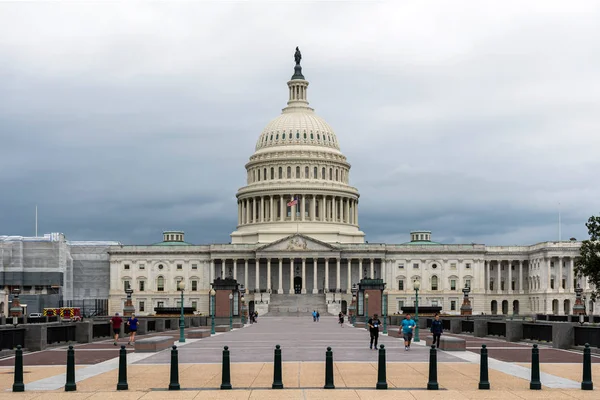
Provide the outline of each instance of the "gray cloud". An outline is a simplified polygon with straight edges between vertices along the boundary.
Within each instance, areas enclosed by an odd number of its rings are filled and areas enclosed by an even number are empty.
[[[600,42],[598,2],[530,2],[527,9],[519,1],[475,3],[469,2],[402,4],[398,2],[340,3],[153,3],[149,4],[1,3],[0,11],[0,234],[33,234],[34,205],[39,204],[41,232],[62,231],[71,239],[109,239],[132,243],[158,242],[164,229],[185,229],[187,240],[197,243],[228,242],[236,223],[235,191],[246,181],[244,166],[263,127],[286,105],[286,83],[293,71],[293,48],[301,47],[311,106],[332,125],[352,166],[351,183],[361,191],[360,222],[369,242],[407,242],[410,229],[431,229],[436,240],[448,243],[525,244],[557,239],[558,202],[562,206],[563,237],[586,237],[585,220],[598,211],[599,187],[597,181],[600,115]]]

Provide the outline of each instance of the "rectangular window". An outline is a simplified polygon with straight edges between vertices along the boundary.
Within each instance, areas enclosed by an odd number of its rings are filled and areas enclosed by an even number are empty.
[[[144,291],[145,289],[145,281],[139,281],[139,291]]]
[[[456,311],[456,302],[457,301],[453,300],[451,302],[451,311]]]
[[[437,281],[432,281],[431,288],[432,291],[436,291],[438,290],[438,286]]]
[[[129,264],[125,264],[124,267],[125,270],[129,270],[130,269],[130,265]]]
[[[403,291],[404,289],[404,280],[399,280],[398,283],[398,290]]]
[[[177,264],[177,270],[182,270],[182,264]]]
[[[554,268],[554,263],[552,260],[550,263],[550,267],[553,268]]]
[[[566,285],[566,281],[563,277],[562,282],[562,289],[565,289]]]
[[[36,285],[35,288],[35,293],[37,294],[41,294],[43,290],[44,287],[42,286]]]
[[[398,267],[400,269],[404,269],[404,264],[399,264]]]
[[[516,282],[514,281],[512,281],[511,284],[511,289],[514,290],[515,290],[515,286]]]
[[[130,289],[130,283],[127,279],[125,282],[124,280],[124,290],[126,290]]]
[[[197,264],[192,264],[192,270],[197,270],[198,266],[197,268]]]
[[[196,311],[197,311],[197,301],[193,301],[191,302],[193,310]]]
[[[140,301],[138,306],[138,310],[142,312],[146,311],[145,310],[145,303],[144,301]]]
[[[471,264],[470,263],[466,263],[465,266],[466,269],[470,269],[471,268]]]
[[[455,291],[456,289],[456,280],[451,280],[450,282],[451,288],[451,290]]]
[[[157,307],[159,308],[163,308],[164,306],[164,302],[162,301],[158,301],[157,303]]]
[[[505,289],[505,282],[503,281],[501,281],[501,291],[504,291]]]
[[[466,279],[465,282],[465,286],[470,288],[471,281],[469,280],[471,279]]]
[[[181,308],[181,300],[177,300],[176,303],[178,308]]]
[[[181,281],[181,279],[177,279],[176,282],[176,290],[179,291],[180,291],[179,284]]]
[[[398,304],[397,312],[402,312],[402,308],[404,307],[404,301],[399,299]]]
[[[515,266],[513,265],[511,265],[511,270],[514,271],[515,270]]]
[[[191,283],[191,290],[193,291],[197,291],[197,286],[198,282],[195,280],[194,279]]]
[[[492,281],[490,281],[490,286],[489,284],[490,290],[494,290],[494,282]]]
[[[145,270],[145,264],[140,264],[139,267],[140,270]]]
[[[553,289],[554,289],[554,281],[553,277],[550,281],[550,288]]]
[[[450,265],[451,269],[456,269],[457,264],[455,263],[451,263]]]
[[[414,269],[418,269],[419,268],[419,264],[418,263],[414,263],[413,266]]]
[[[431,304],[433,307],[437,307],[438,306],[438,302],[437,300],[433,300],[431,303]]]

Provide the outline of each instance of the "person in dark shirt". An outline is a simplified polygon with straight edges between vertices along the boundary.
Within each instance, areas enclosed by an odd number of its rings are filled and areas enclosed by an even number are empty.
[[[374,314],[373,318],[370,318],[367,323],[369,328],[370,336],[370,349],[374,349],[377,350],[378,339],[379,333],[379,326],[381,325],[381,321],[378,319],[378,315]]]
[[[137,330],[138,324],[138,320],[135,316],[133,313],[127,322],[128,327],[129,325],[130,335],[128,345],[130,345],[135,342],[135,337]]]
[[[431,326],[431,332],[433,336],[433,340],[432,345],[436,345],[438,348],[440,344],[440,337],[443,331],[443,324],[441,320],[440,319],[440,315],[436,314]]]
[[[121,325],[123,321],[118,312],[116,312],[114,317],[111,318],[110,323],[111,323],[114,335],[114,345],[117,346],[117,343],[120,331]]]
[[[344,315],[341,311],[338,316],[338,321],[341,327],[343,327],[344,321]]]

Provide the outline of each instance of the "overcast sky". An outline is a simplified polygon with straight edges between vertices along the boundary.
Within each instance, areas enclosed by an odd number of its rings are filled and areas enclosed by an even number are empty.
[[[117,240],[130,245],[162,241],[162,230],[181,229],[192,243],[227,243],[237,221],[236,190],[245,184],[245,165],[264,126],[281,112],[287,99],[287,81],[293,73],[295,46],[303,50],[303,73],[310,82],[308,97],[311,105],[333,128],[352,167],[349,180],[360,190],[359,223],[369,242],[403,243],[409,240],[409,230],[430,229],[434,240],[446,243],[527,244],[558,239],[559,202],[562,213],[562,238],[585,239],[587,217],[600,213],[600,23],[600,1],[507,1],[491,2],[302,2],[128,3],[93,2],[0,3],[0,235],[34,235],[34,205],[39,205],[39,233],[62,232],[71,240]]]

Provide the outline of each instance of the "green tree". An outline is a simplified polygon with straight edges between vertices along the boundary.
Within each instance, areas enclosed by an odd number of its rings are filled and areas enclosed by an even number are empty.
[[[580,250],[580,258],[576,261],[574,270],[577,275],[585,277],[594,287],[591,296],[592,300],[596,300],[600,295],[600,216],[591,216],[586,224],[590,238],[583,241]]]

